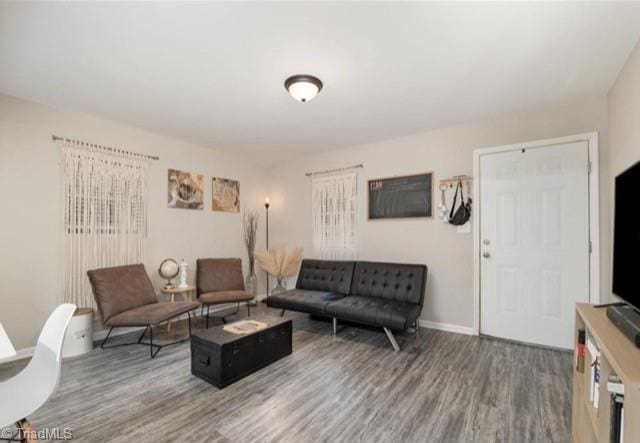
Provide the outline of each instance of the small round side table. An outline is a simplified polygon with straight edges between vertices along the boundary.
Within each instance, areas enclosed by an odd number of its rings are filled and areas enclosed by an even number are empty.
[[[170,301],[175,303],[175,295],[182,295],[184,301],[193,301],[193,295],[195,292],[196,287],[189,285],[184,287],[175,286],[171,288],[167,288],[163,287],[160,290],[161,293],[170,295],[171,297]],[[169,320],[167,324],[167,332],[171,331],[171,320]]]

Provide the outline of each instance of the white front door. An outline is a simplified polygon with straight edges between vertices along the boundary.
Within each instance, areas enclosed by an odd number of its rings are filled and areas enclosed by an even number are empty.
[[[574,304],[589,301],[590,262],[589,251],[589,203],[588,142],[579,142],[482,155],[480,161],[480,242],[481,316],[480,333],[488,335],[561,348],[573,348]]]

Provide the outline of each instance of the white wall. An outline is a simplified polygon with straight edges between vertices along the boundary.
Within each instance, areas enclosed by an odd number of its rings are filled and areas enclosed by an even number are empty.
[[[362,163],[365,167],[359,171],[359,208],[358,243],[360,259],[423,263],[429,267],[427,291],[422,319],[468,327],[473,325],[473,293],[472,234],[458,234],[455,229],[436,219],[373,221],[366,221],[366,185],[367,179],[403,174],[434,171],[436,185],[439,179],[460,174],[472,174],[472,153],[473,149],[595,131],[600,134],[600,154],[604,201],[608,205],[606,192],[607,110],[606,97],[600,96],[541,111],[497,116],[479,122],[436,130],[401,138],[349,148],[282,163],[272,170],[271,205],[273,243],[280,242],[303,245],[307,256],[312,256],[312,235],[310,193],[310,180],[304,176],[305,172],[335,168]],[[609,288],[608,234],[602,236],[602,288]],[[608,233],[608,212],[603,210],[601,225],[604,233]],[[436,192],[435,201],[440,197]]]
[[[436,180],[448,176],[472,172],[472,151],[478,148],[593,131],[600,133],[601,198],[604,209],[610,205],[610,185],[608,157],[607,99],[603,96],[581,100],[551,109],[493,117],[474,123],[456,126],[279,163],[272,168],[264,168],[238,157],[91,116],[53,108],[14,98],[0,95],[0,185],[3,190],[3,216],[0,222],[0,269],[4,270],[0,282],[0,319],[18,349],[33,345],[41,326],[57,300],[59,255],[59,170],[57,149],[51,140],[51,133],[156,155],[161,158],[151,169],[150,228],[148,270],[156,284],[161,284],[155,270],[162,259],[169,256],[193,263],[198,256],[245,256],[241,235],[241,214],[214,213],[210,209],[210,180],[213,175],[241,180],[241,199],[263,214],[262,203],[268,187],[271,198],[271,245],[279,241],[304,245],[308,257],[312,252],[310,182],[304,172],[364,163],[365,168],[359,171],[359,258],[366,259],[425,263],[429,266],[428,289],[422,319],[468,327],[472,327],[472,240],[470,234],[460,234],[437,219],[366,222],[366,179],[434,170]],[[637,141],[639,136],[633,122],[638,120],[638,49],[610,95],[609,115],[619,121],[613,141],[618,148],[611,158],[617,169],[637,158],[637,144],[627,141],[631,132]],[[201,211],[170,209],[166,207],[166,181],[167,167],[205,173],[205,209]],[[610,210],[601,212],[601,284],[605,302],[610,292]],[[625,120],[618,114],[626,115],[630,106],[635,106],[635,113]],[[263,247],[264,231],[262,222],[259,237]],[[634,90],[636,98],[626,98]]]
[[[238,157],[87,115],[49,107],[6,96],[0,94],[0,188],[2,192],[2,215],[0,223],[0,319],[17,349],[34,345],[41,326],[56,303],[58,290],[60,199],[58,151],[50,138],[53,134],[160,156],[160,160],[153,163],[150,171],[149,234],[149,249],[147,270],[156,285],[161,285],[156,270],[161,260],[167,257],[186,260],[191,266],[191,282],[196,258],[208,256],[241,256],[246,266],[246,255],[242,239],[242,214],[211,212],[211,177],[216,176],[241,180],[241,200],[262,214],[266,179],[264,169]],[[167,168],[199,172],[205,175],[205,208],[201,210],[167,209]],[[260,225],[259,237],[263,248],[264,225]]]
[[[613,221],[614,201],[614,181],[616,176],[640,160],[640,41],[633,50],[608,95],[608,112],[610,137],[609,162],[609,188],[611,197],[608,206],[604,206],[602,210],[608,210]],[[612,242],[613,234],[613,228],[608,233]]]

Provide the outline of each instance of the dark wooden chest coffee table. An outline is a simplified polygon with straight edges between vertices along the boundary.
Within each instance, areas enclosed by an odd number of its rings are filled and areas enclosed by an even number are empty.
[[[254,320],[267,324],[265,328],[252,332],[237,334],[223,330],[225,325],[216,326],[207,330],[194,332],[191,341],[191,373],[221,389],[252,373],[292,353],[292,324],[291,320],[274,317],[262,317]]]

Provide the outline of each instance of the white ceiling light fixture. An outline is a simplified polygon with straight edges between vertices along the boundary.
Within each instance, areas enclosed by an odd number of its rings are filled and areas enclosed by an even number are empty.
[[[311,100],[316,97],[323,87],[322,81],[316,77],[311,75],[301,75],[292,76],[286,79],[284,85],[286,89],[293,98],[301,102],[306,102]]]

